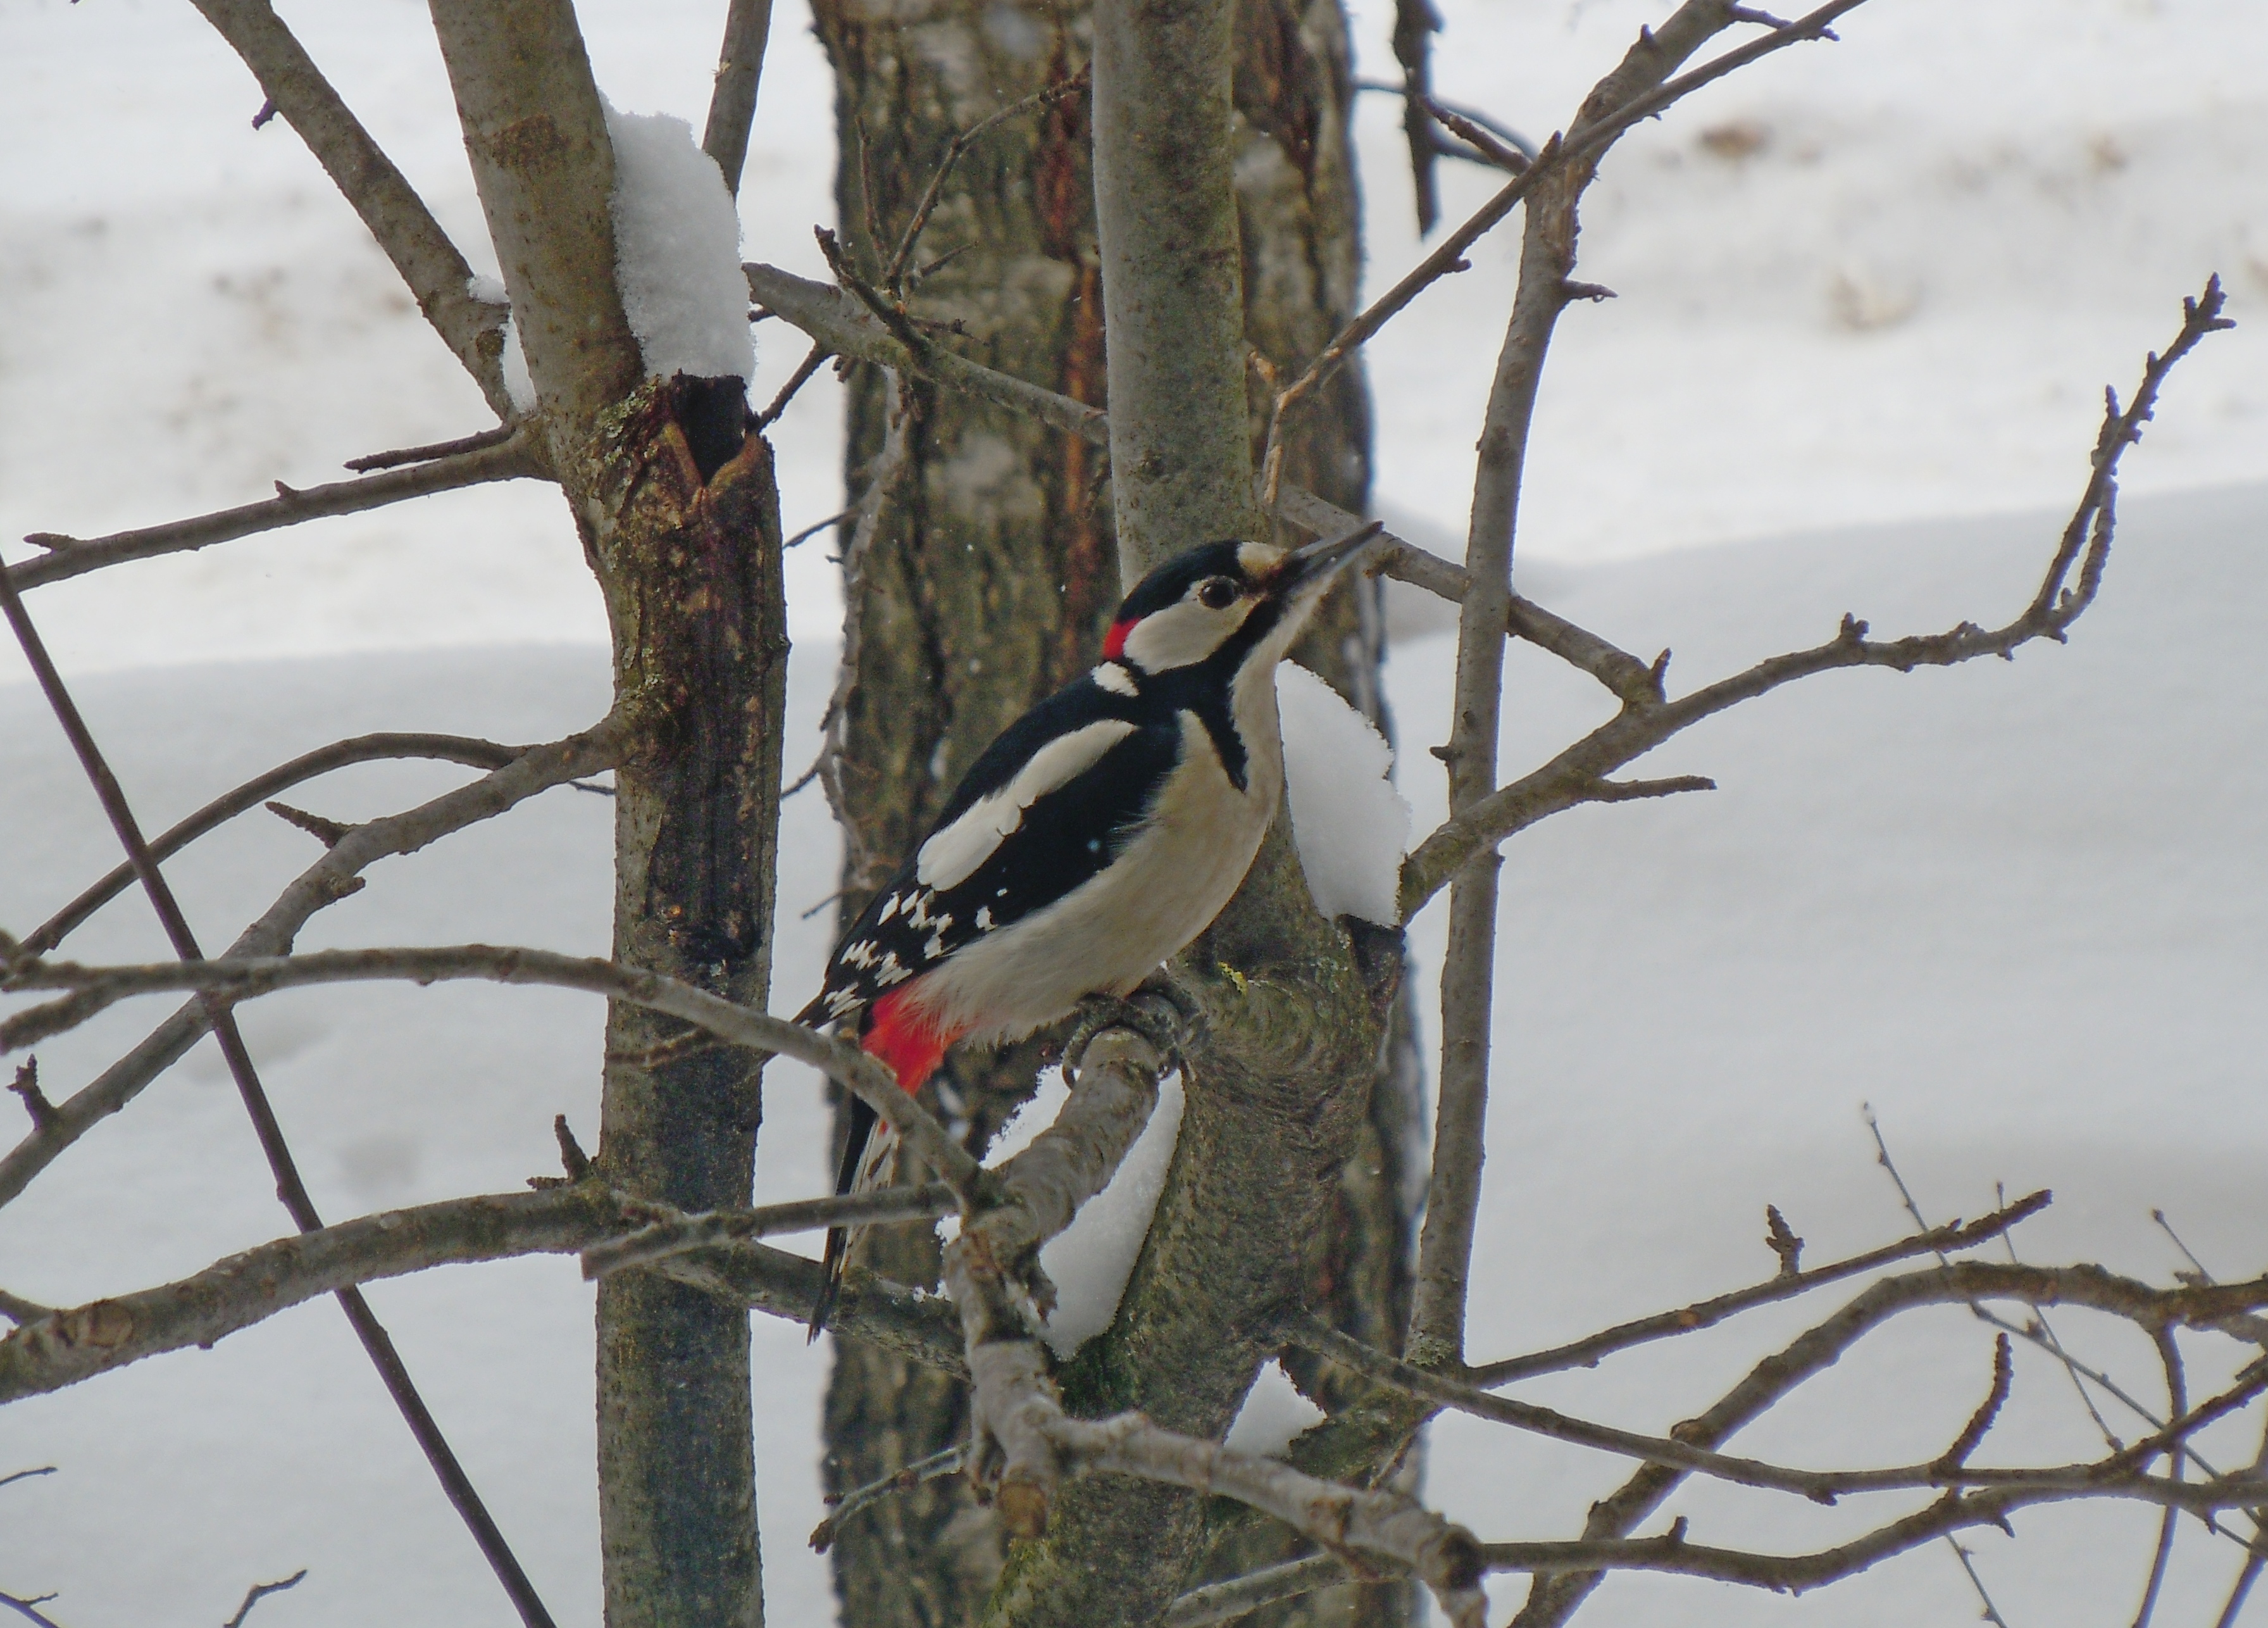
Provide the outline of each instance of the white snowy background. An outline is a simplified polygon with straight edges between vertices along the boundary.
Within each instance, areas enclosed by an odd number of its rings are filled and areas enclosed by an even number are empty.
[[[1904,1228],[1859,1114],[1871,1101],[1933,1221],[2043,1184],[2058,1202],[2017,1238],[2029,1258],[2090,1257],[2161,1279],[2180,1263],[2152,1206],[2223,1277],[2268,1268],[2268,1105],[2257,1037],[2268,952],[2266,678],[2250,646],[2268,613],[2268,11],[2242,0],[1878,0],[1845,21],[1843,44],[1793,49],[1625,139],[1589,198],[1583,273],[1622,297],[1568,313],[1548,372],[1521,519],[1522,588],[1634,650],[1675,646],[1677,685],[1823,637],[1846,609],[1891,632],[2000,618],[2020,603],[2081,476],[2104,383],[2124,388],[2209,269],[2224,272],[2240,327],[2186,365],[2129,468],[2127,515],[2104,597],[2068,647],[1945,673],[1830,674],[1692,732],[1646,767],[1717,777],[1713,796],[1562,815],[1509,847],[1497,1069],[1472,1351],[1507,1354],[1766,1275],[1761,1206],[1778,1203],[1820,1260]],[[344,458],[478,428],[480,401],[288,128],[248,129],[260,92],[225,46],[175,0],[0,0],[0,540],[41,529],[93,536],[338,476]],[[293,752],[364,729],[423,727],[534,740],[595,718],[606,698],[601,613],[556,497],[524,483],[325,522],[41,589],[31,603],[146,823],[158,825]],[[0,1469],[60,1467],[0,1491],[0,1590],[46,1593],[64,1628],[225,1618],[250,1581],[310,1571],[261,1620],[332,1624],[512,1620],[333,1308],[313,1304],[225,1342],[0,1411]],[[549,1116],[594,1127],[599,1008],[580,996],[467,988],[306,992],[247,1008],[245,1027],[327,1214],[511,1187],[552,1167]],[[541,1260],[374,1286],[371,1296],[561,1623],[598,1620],[587,1292],[567,1261]],[[53,1303],[163,1280],[284,1229],[225,1071],[205,1046],[0,1213],[0,1285]],[[403,863],[315,921],[306,945],[509,939],[590,953],[606,943],[608,806],[565,789]],[[1516,240],[1500,233],[1372,347],[1381,510],[1453,553]],[[1964,1311],[1860,1349],[1739,1446],[1802,1462],[1899,1462],[1937,1453],[1983,1392],[1984,1344]],[[373,0],[281,9],[482,270],[493,270],[423,6]],[[1439,55],[1440,93],[1546,134],[1659,7],[1630,0],[1454,0]],[[12,652],[0,652],[0,922],[21,931],[115,859],[93,805]],[[780,7],[740,203],[747,252],[819,276],[809,225],[831,219],[831,82],[798,7]],[[2061,1510],[1973,1539],[1981,1572],[2012,1628],[2131,1621],[2156,1522],[2143,1512]],[[1941,1544],[1796,1602],[1683,1580],[1617,1579],[1584,1621],[1812,1624],[1974,1621],[1979,1603]],[[826,1563],[809,1552],[823,1354],[760,1318],[762,1521],[773,1620],[829,1621]],[[1489,1537],[1568,1535],[1622,1468],[1453,1419],[1433,1433],[1428,1498]],[[587,0],[582,13],[602,88],[625,112],[702,118],[722,5]],[[1518,1393],[1652,1430],[1696,1409],[1798,1322],[1784,1312]],[[313,856],[300,833],[243,820],[168,866],[199,932],[221,943]],[[1413,611],[1388,674],[1417,830],[1439,819],[1449,644]],[[824,954],[835,836],[810,793],[789,804],[777,1004],[799,1005]],[[791,556],[792,762],[807,755],[840,615],[819,541]],[[840,507],[838,398],[824,373],[776,433],[789,530]],[[775,1065],[758,1166],[768,1197],[821,1190],[825,1119],[810,1075]],[[1603,714],[1594,687],[1515,649],[1505,762],[1522,766]],[[1416,254],[1392,101],[1366,97],[1360,127],[1375,284]],[[1830,1541],[1871,1514],[1693,1492],[1696,1536],[1786,1548]],[[2099,1444],[2059,1374],[2020,1352],[2009,1452],[2085,1454]],[[2192,1524],[2183,1533],[2160,1622],[2209,1624],[2239,1556]],[[340,819],[401,807],[459,772],[372,766],[293,796]],[[51,1090],[78,1085],[157,1013],[148,1003],[40,1050]],[[2139,1337],[2066,1314],[2064,1337],[2152,1399],[2155,1363]],[[164,953],[130,896],[72,941],[86,957]],[[761,326],[754,394],[765,400],[804,347]],[[1391,75],[1386,7],[1357,12],[1364,72]],[[1477,203],[1490,178],[1448,166],[1446,214]],[[1412,931],[1421,980],[1440,965],[1440,910]],[[1247,1439],[1297,1418],[1275,1381]],[[2257,1441],[2219,1436],[2207,1453],[2240,1464]]]

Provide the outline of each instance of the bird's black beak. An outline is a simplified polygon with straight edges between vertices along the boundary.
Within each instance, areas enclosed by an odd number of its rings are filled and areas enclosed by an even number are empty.
[[[1371,549],[1383,530],[1382,522],[1372,521],[1341,537],[1317,541],[1290,554],[1283,562],[1272,589],[1279,596],[1306,598],[1319,593],[1339,572]]]

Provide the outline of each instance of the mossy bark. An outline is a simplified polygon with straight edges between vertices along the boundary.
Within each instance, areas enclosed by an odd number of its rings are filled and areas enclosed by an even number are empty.
[[[915,386],[909,468],[848,591],[858,667],[846,692],[841,781],[849,856],[844,910],[853,911],[924,828],[976,754],[1024,708],[1088,666],[1122,584],[1108,472],[1098,450],[1002,408]],[[916,286],[910,304],[921,318],[959,324],[947,343],[972,358],[1100,406],[1104,401],[1105,350],[1086,99],[1075,97],[993,129],[961,159],[910,261],[917,267],[954,256]],[[1248,0],[1238,7],[1231,131],[1245,340],[1280,371],[1297,371],[1353,309],[1359,265],[1344,23],[1335,0],[1307,5]],[[960,0],[909,11],[843,0],[819,0],[815,16],[837,73],[841,229],[868,276],[886,263],[950,139],[986,115],[1087,65],[1093,18],[1085,6],[1027,11]],[[1403,1201],[1416,1083],[1404,1065],[1379,1079],[1376,1020],[1365,989],[1356,1046],[1328,1064],[1331,1153],[1295,1159],[1281,1176],[1311,1227],[1270,1234],[1292,1241],[1294,1283],[1270,1266],[1272,1300],[1306,1297],[1361,1336],[1394,1344],[1406,1309],[1410,1215]],[[858,1628],[975,1622],[1003,1565],[992,1519],[955,1477],[883,1501],[847,1523],[833,1551],[845,1622]],[[961,1383],[847,1340],[839,1344],[827,1417],[829,1488],[860,1485],[966,1435]],[[1359,370],[1349,370],[1300,422],[1287,475],[1359,512],[1368,495],[1368,404]],[[1374,599],[1339,594],[1295,653],[1376,718],[1380,645]],[[980,1147],[1031,1087],[1036,1047],[1000,1057],[954,1057],[939,1101]],[[891,387],[873,368],[852,376],[847,475],[854,496],[883,444]],[[870,1234],[858,1263],[907,1283],[934,1283],[939,1258],[930,1230],[908,1227]],[[1226,1084],[1222,1097],[1192,1101],[1191,1146],[1266,1142],[1283,1127],[1263,1112],[1240,1131],[1247,1109]],[[1265,861],[1308,917],[1279,947],[1292,961],[1328,939],[1334,978],[1359,986],[1340,930],[1314,918],[1285,846]],[[1395,1620],[1406,1590],[1339,1591],[1273,1614],[1274,1622],[1341,1621],[1361,1595],[1367,1622]],[[1222,1539],[1218,1565],[1241,1570],[1289,1551],[1273,1531],[1240,1527]],[[1257,1335],[1216,1400],[1229,1414],[1270,1347]],[[1181,1560],[1159,1570],[1168,1593],[1191,1578],[1203,1523],[1184,1514]],[[1267,398],[1255,371],[1243,427],[1257,449]],[[1308,1364],[1294,1370],[1330,1406],[1334,1381]]]
[[[615,957],[763,1010],[769,997],[786,654],[777,497],[769,446],[745,429],[740,381],[680,379],[643,389],[608,420],[586,475],[611,523],[587,536],[611,615],[617,693],[637,696],[649,724],[638,753],[616,773]],[[622,1273],[599,1288],[600,1492],[610,1628],[708,1628],[762,1622],[755,1502],[748,1327],[746,1309],[650,1274]],[[733,1048],[686,1047],[687,1026],[620,1003],[610,1011],[598,1163],[619,1190],[696,1211],[750,1202],[762,1059]]]

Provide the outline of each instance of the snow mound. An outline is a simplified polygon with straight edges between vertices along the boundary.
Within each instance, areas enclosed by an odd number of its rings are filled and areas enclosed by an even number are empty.
[[[1413,816],[1390,779],[1394,753],[1377,730],[1315,674],[1287,661],[1278,667],[1278,696],[1281,718],[1286,788],[1298,851],[1315,905],[1327,918],[1348,915],[1388,927],[1398,921],[1397,894],[1400,864],[1406,851]]]
[[[752,377],[755,366],[746,282],[740,266],[739,219],[733,200],[715,162],[699,149],[688,122],[669,114],[626,114],[608,105],[607,116],[617,167],[612,208],[616,240],[617,278],[627,318],[638,340],[649,375],[666,379],[681,372],[699,377]]]
[[[1110,1325],[1146,1234],[1176,1145],[1184,1096],[1178,1075],[1160,1080],[1157,1105],[1108,1186],[1080,1209],[1069,1227],[1042,1248],[1040,1264],[1059,1292],[1059,1301],[1044,1330],[1045,1340],[1059,1358],[1066,1358]],[[1042,1079],[1039,1090],[1005,1125],[986,1157],[995,1167],[1024,1148],[1052,1123],[1068,1100],[1069,1091],[1059,1072],[1052,1071]]]

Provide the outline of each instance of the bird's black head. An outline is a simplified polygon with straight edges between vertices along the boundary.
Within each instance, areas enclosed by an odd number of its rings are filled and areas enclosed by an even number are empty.
[[[1229,541],[1204,544],[1180,553],[1152,570],[1123,601],[1104,644],[1105,659],[1122,660],[1150,674],[1203,663],[1232,642],[1273,662],[1281,657],[1339,570],[1354,558],[1381,529],[1374,523],[1348,536],[1289,551],[1258,542]]]

